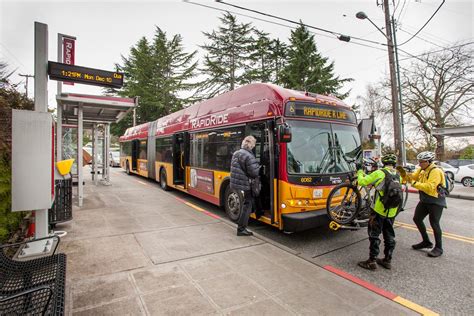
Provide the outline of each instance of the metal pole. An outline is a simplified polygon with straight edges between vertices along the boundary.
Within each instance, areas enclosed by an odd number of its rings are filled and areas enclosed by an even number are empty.
[[[57,104],[57,112],[56,145],[56,154],[57,152],[56,160],[58,161],[62,160],[62,105]],[[63,62],[62,49],[63,39],[62,34],[58,33],[57,42],[57,62],[61,63]],[[62,81],[57,81],[57,96],[60,96],[62,92]]]
[[[107,151],[106,149],[107,155],[107,162],[106,173],[106,177],[105,179],[107,183],[110,181],[110,158],[108,153],[110,152],[110,124],[106,124],[106,133]]]
[[[77,144],[78,155],[77,153],[78,161],[78,165],[77,163],[78,168],[77,173],[78,171],[78,203],[79,207],[82,207],[83,203],[83,150],[82,152],[83,144],[83,111],[82,104],[79,104],[78,109],[78,131],[77,140],[78,146]]]
[[[34,49],[35,47],[34,56],[35,60],[34,65],[35,73],[34,98],[35,102],[34,103],[35,111],[40,112],[48,112],[47,101],[48,94],[47,89],[48,79],[47,75],[48,57],[48,27],[46,24],[35,22]],[[35,238],[42,238],[48,236],[48,210],[46,209],[35,210]],[[52,186],[51,182],[49,182],[44,185]],[[49,165],[44,167],[53,168]]]
[[[400,72],[399,65],[398,50],[396,38],[396,31],[395,20],[393,16],[392,17],[393,35],[395,54],[395,58],[397,74],[398,93],[399,99],[399,103],[401,130],[401,144],[402,164],[405,166],[407,162],[406,159],[405,134],[404,136],[404,117],[402,97]]]
[[[97,185],[97,181],[98,177],[97,178],[98,170],[98,154],[97,150],[98,144],[98,133],[97,124],[93,124],[94,133],[93,144],[93,161],[94,159],[93,176],[94,184]]]
[[[390,16],[388,0],[384,0],[385,22],[386,22],[387,38],[388,51],[391,86],[392,105],[393,117],[394,141],[395,152],[400,164],[400,160],[402,153],[401,145],[400,126],[400,118],[398,97],[397,82],[395,67],[394,48],[392,33],[392,28],[390,20]]]

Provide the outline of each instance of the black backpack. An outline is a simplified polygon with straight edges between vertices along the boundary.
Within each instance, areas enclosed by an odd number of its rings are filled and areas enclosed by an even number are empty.
[[[380,196],[382,204],[384,205],[385,210],[397,207],[400,208],[402,204],[403,200],[402,188],[400,181],[400,177],[398,173],[392,174],[388,171],[384,169],[380,169],[385,173],[384,185],[383,189],[384,195]]]

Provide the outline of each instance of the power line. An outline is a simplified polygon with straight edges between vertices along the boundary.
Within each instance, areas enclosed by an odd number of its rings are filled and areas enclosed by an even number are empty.
[[[186,0],[185,2],[191,4],[207,8],[218,11],[231,13],[239,16],[243,16],[252,19],[272,24],[281,26],[292,29],[296,29],[296,27],[291,26],[284,24],[268,20],[252,16],[240,13],[234,11],[226,10],[207,5]],[[379,50],[383,51],[387,51],[386,50],[378,47],[372,46],[365,44],[352,41],[349,42],[349,44],[352,44],[370,48]],[[320,36],[326,37],[332,39],[338,40],[338,38],[309,30],[307,30],[311,33]],[[351,37],[351,39],[355,39],[358,40],[358,38]],[[387,45],[382,43],[377,43],[381,45]]]
[[[270,14],[262,12],[257,10],[251,9],[236,5],[225,2],[221,0],[215,0],[216,2],[243,10],[266,16],[285,21],[291,23],[306,26],[304,27],[315,29],[324,32],[332,34],[336,36],[343,37],[347,37],[347,35],[334,31],[329,30],[314,26],[309,25],[301,22],[297,22],[292,20],[280,17]],[[370,40],[357,37],[350,36],[351,39],[356,39],[362,41],[384,46],[387,46],[387,44],[382,43]]]
[[[405,58],[400,60],[401,61],[409,59],[415,58],[426,55],[434,53],[436,53],[461,47],[469,45],[474,44],[474,42],[470,42],[466,43],[450,47],[441,49],[440,50],[432,51],[424,53],[418,55]],[[409,55],[411,54],[406,53]],[[466,56],[465,54],[464,56]],[[467,57],[469,57],[468,55]]]
[[[442,2],[432,15],[418,31],[410,38],[404,42],[400,44],[397,45],[400,46],[401,46],[405,44],[415,37],[418,33],[422,31],[423,29],[431,20],[437,13],[443,5],[445,2],[445,0],[442,0]]]

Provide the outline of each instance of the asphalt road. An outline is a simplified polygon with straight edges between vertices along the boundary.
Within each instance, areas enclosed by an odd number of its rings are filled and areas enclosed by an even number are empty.
[[[397,243],[392,264],[392,271],[380,268],[375,271],[368,271],[358,267],[357,262],[368,258],[368,241],[366,229],[355,231],[341,230],[336,232],[324,227],[288,235],[274,228],[252,220],[249,228],[263,236],[294,250],[306,258],[321,266],[330,265],[349,273],[406,299],[444,315],[470,315],[474,314],[473,277],[471,271],[474,266],[473,252],[474,240],[474,201],[448,198],[448,208],[444,212],[440,223],[444,232],[443,241],[444,255],[438,258],[428,258],[425,251],[416,251],[411,249],[411,245],[420,241],[420,236],[412,220],[414,209],[418,201],[418,194],[409,194],[408,208],[397,217],[396,239]],[[219,216],[225,218],[225,212],[217,207],[181,192],[171,191],[171,193]],[[429,222],[426,218],[425,223],[429,229]],[[157,191],[160,185],[155,183]]]

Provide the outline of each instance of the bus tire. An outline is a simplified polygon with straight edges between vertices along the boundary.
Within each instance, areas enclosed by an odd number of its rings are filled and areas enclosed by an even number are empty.
[[[225,208],[225,211],[227,215],[232,221],[237,222],[241,212],[243,203],[241,195],[234,189],[232,189],[229,184],[226,189],[225,196],[224,204]]]
[[[167,176],[165,168],[161,168],[160,171],[160,187],[165,191],[169,191],[170,189],[168,185],[167,184]]]
[[[129,175],[131,174],[129,165],[129,161],[127,160],[125,161],[126,165],[126,174]]]

